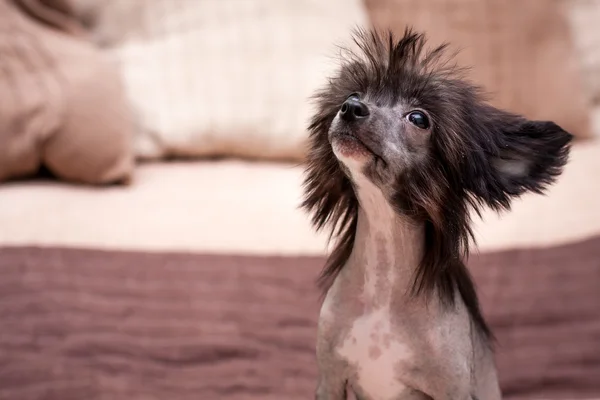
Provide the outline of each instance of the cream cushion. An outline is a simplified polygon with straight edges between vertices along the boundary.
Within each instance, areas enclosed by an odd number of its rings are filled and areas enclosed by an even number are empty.
[[[160,158],[168,156],[239,156],[268,159],[302,159],[308,122],[311,112],[310,95],[326,80],[335,65],[336,45],[347,43],[352,26],[368,23],[361,0],[201,0],[136,0],[116,1],[94,0],[72,0],[75,10],[91,29],[95,41],[119,62],[129,97],[136,111],[140,130],[135,145],[137,156],[144,158]]]
[[[233,254],[323,254],[326,250],[326,236],[313,231],[306,216],[298,207],[301,197],[302,168],[296,166],[238,161],[142,164],[131,186],[100,189],[77,187],[49,182],[6,183],[0,191],[0,244],[29,245],[47,245],[152,251],[167,250]],[[476,220],[475,229],[481,251],[506,248],[556,245],[600,234],[600,142],[586,142],[574,146],[571,159],[559,181],[545,195],[526,195],[514,203],[512,212],[497,215],[492,212],[485,213],[483,220]]]

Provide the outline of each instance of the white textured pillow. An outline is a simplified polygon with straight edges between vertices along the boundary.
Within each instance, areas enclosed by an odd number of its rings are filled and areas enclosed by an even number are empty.
[[[141,131],[136,140],[136,150],[139,157],[240,155],[248,157],[279,159],[300,159],[303,155],[308,122],[312,108],[309,98],[315,89],[323,84],[336,65],[335,45],[347,42],[351,27],[367,24],[367,17],[361,0],[120,0],[71,0],[82,18],[87,21],[98,43],[112,53],[120,64],[128,94],[137,112]]]

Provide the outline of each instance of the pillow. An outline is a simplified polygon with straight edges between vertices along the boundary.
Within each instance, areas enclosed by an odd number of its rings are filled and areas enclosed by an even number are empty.
[[[600,136],[600,26],[597,21],[600,21],[600,2],[586,0],[568,1],[568,15],[575,48],[577,52],[583,74],[586,93],[591,100],[593,106],[592,119],[592,128],[595,135]]]
[[[515,0],[438,0],[430,1],[410,0],[364,0],[375,25],[382,28],[391,27],[399,33],[409,24],[420,30],[425,30],[431,39],[430,45],[449,42],[452,50],[460,50],[456,60],[461,66],[470,67],[468,77],[482,86],[491,96],[490,100],[496,106],[524,114],[531,119],[546,119],[554,121],[579,138],[590,137],[590,104],[585,94],[577,56],[570,35],[565,3],[552,0],[525,1]]]
[[[103,0],[72,0],[77,13],[91,31],[98,45],[106,49],[120,65],[128,95],[136,111],[140,130],[135,142],[135,153],[142,158],[159,158],[175,156],[238,156],[254,158],[300,160],[303,156],[308,123],[312,108],[309,98],[315,89],[323,84],[335,64],[335,45],[344,42],[354,24],[364,25],[366,18],[360,0],[300,0],[292,1],[253,0],[239,1],[207,0],[200,1],[148,0],[107,1]]]
[[[0,175],[0,181],[31,176],[44,165],[57,177],[67,181],[94,184],[105,184],[129,180],[132,173],[134,160],[131,143],[132,121],[116,69],[82,37],[74,33],[73,25],[62,31],[53,24],[44,25],[40,18],[44,16],[58,17],[58,10],[51,10],[50,2],[19,0],[15,2],[1,2],[0,7],[0,72]]]

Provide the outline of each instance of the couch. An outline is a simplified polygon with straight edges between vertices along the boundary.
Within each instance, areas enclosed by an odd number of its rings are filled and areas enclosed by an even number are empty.
[[[180,101],[187,91],[158,58],[153,66],[143,44],[148,42],[152,52],[168,52],[175,58],[188,54],[161,36],[164,31],[136,27],[134,3],[77,0],[11,1],[4,3],[1,13],[23,37],[59,41],[57,46],[37,47],[30,43],[28,49],[46,48],[48,58],[35,58],[36,50],[24,54],[35,60],[56,60],[26,64],[44,72],[56,105],[45,97],[23,102],[18,115],[3,113],[4,120],[32,122],[14,136],[0,129],[0,165],[7,173],[0,190],[0,400],[291,399],[312,399],[316,376],[314,347],[319,298],[315,282],[328,248],[327,237],[313,231],[305,214],[298,207],[301,196],[303,121],[281,117],[294,109],[309,113],[294,95],[277,119],[268,118],[268,108],[251,108],[258,120],[212,120],[228,110],[228,101],[244,103],[244,98],[232,98],[220,76],[208,76],[213,103],[208,104],[188,93],[206,111],[199,120],[189,120],[194,103]],[[500,215],[488,212],[476,220],[477,251],[469,260],[487,318],[497,338],[497,359],[503,393],[507,399],[600,399],[600,141],[593,139],[585,114],[563,114],[563,121],[578,135],[567,170],[545,196],[527,195],[515,202],[512,212]],[[347,14],[337,15],[339,7],[309,1],[292,16],[285,7],[269,9],[264,20],[269,29],[285,29],[276,21],[288,17],[297,41],[306,23],[337,16],[326,39],[341,35],[352,22],[382,18],[382,3],[343,0]],[[313,42],[300,52],[302,77],[281,87],[267,87],[264,102],[306,91],[328,70],[309,49],[327,49],[314,35]],[[266,2],[255,1],[237,14],[225,2],[204,2],[224,18],[245,18],[240,26],[250,30],[249,16],[262,15]],[[528,111],[532,115],[548,116],[561,100],[570,108],[586,101],[576,89]],[[255,53],[265,46],[280,57],[269,64],[295,57],[257,33],[246,40]],[[161,86],[143,85],[144,73],[174,83],[163,98],[151,97]],[[167,25],[183,20],[156,17],[170,9],[166,0],[156,0],[163,8],[147,10],[146,19]],[[221,29],[225,38],[237,37],[231,24],[215,27],[206,19],[201,29]],[[202,67],[204,59],[196,57],[178,72]],[[257,62],[254,53],[238,55],[252,69]],[[561,90],[575,75],[547,90]],[[511,106],[510,89],[499,100]],[[94,90],[100,80],[109,93]],[[20,153],[13,149],[28,149],[25,164]],[[238,41],[217,43],[237,48]],[[480,72],[482,80],[498,75]],[[30,115],[44,117],[34,124]],[[182,108],[168,106],[171,99]],[[40,134],[34,127],[48,128]],[[252,130],[259,123],[265,130]]]

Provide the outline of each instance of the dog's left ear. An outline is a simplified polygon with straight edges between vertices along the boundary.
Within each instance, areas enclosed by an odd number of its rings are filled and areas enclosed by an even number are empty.
[[[528,191],[542,193],[562,172],[563,167],[567,162],[572,135],[553,122],[547,121],[533,121],[522,118],[510,118],[510,121],[504,119],[500,122],[496,122],[485,139],[487,143],[482,147],[486,148],[484,157],[485,171],[480,167],[475,168],[480,170],[477,174],[481,179],[472,187],[472,191],[491,206],[495,208],[508,206],[511,197],[520,195]]]

